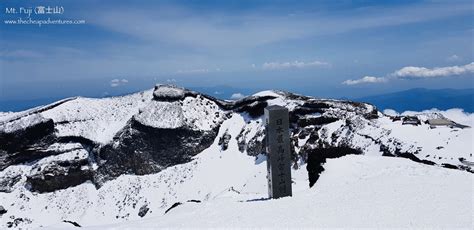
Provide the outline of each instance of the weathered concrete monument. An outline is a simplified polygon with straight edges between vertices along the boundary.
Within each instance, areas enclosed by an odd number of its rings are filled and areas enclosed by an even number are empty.
[[[268,106],[264,111],[265,115],[266,129],[266,142],[267,164],[268,189],[270,198],[278,198],[292,195],[291,166],[290,138],[289,135],[289,113],[287,108],[279,106]]]

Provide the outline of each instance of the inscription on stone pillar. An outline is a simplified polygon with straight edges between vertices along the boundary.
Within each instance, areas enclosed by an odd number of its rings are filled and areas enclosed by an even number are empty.
[[[278,198],[292,195],[291,166],[290,138],[289,135],[289,113],[287,108],[279,106],[268,106],[264,111],[265,115],[266,129],[266,141],[267,163],[267,167],[268,189],[270,198]]]

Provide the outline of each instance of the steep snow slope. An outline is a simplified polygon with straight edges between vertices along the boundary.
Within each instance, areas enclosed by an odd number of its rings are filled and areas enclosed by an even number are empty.
[[[139,108],[144,106],[151,101],[152,90],[142,92],[120,97],[115,97],[99,99],[78,97],[60,101],[43,107],[39,107],[22,112],[10,113],[0,117],[0,131],[4,126],[5,132],[9,132],[31,126],[40,120],[51,119],[55,122],[56,135],[60,137],[69,136],[79,136],[104,144],[110,141],[117,132],[124,127],[126,123],[134,114],[138,113]]]
[[[465,172],[417,164],[406,159],[385,158],[362,156],[346,156],[341,158],[328,160],[325,171],[313,189],[298,185],[306,180],[305,175],[293,172],[292,178],[295,182],[294,196],[275,200],[266,200],[267,195],[265,189],[255,185],[266,183],[260,174],[264,173],[264,167],[255,167],[256,177],[248,177],[247,185],[256,182],[251,192],[244,191],[236,192],[229,191],[218,194],[200,203],[189,202],[176,207],[167,213],[159,212],[141,220],[107,225],[83,226],[87,229],[128,229],[143,228],[147,229],[177,227],[192,228],[239,227],[294,228],[472,228],[474,211],[472,206],[473,192],[473,175]],[[234,185],[237,191],[247,175],[244,171],[250,162],[234,159],[234,155],[224,155],[217,163],[233,168],[242,167],[242,174],[237,177],[228,176],[228,185]],[[208,180],[221,184],[224,177],[211,172],[199,171],[199,174],[206,174]],[[73,228],[70,224],[58,224],[47,225],[46,229],[57,228]],[[196,198],[191,196],[182,199]]]
[[[117,97],[101,99],[83,98],[80,97],[74,100],[69,101],[58,106],[52,110],[47,110],[41,114],[46,118],[50,118],[55,122],[58,136],[79,136],[90,139],[102,144],[109,142],[118,131],[124,127],[126,123],[133,115],[137,113],[140,108],[150,103],[152,90],[142,92],[122,97]]]

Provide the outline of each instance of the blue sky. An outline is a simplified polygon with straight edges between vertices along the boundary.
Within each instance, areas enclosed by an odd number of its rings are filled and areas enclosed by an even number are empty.
[[[73,1],[39,1],[5,0],[1,3],[2,19],[0,26],[0,100],[17,100],[72,96],[76,95],[91,96],[116,95],[150,88],[156,83],[171,83],[187,87],[229,86],[237,89],[283,89],[323,97],[358,97],[419,87],[430,88],[473,88],[474,56],[474,7],[471,1],[218,1]],[[4,21],[26,16],[7,14],[4,8],[35,7],[39,5],[63,6],[64,14],[51,17],[87,21],[82,25],[8,25]],[[41,19],[43,15],[32,15],[31,18]]]

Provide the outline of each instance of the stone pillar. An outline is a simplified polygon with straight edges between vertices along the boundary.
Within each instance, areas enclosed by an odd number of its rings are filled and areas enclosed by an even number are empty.
[[[287,108],[279,106],[268,106],[264,111],[265,115],[266,129],[266,141],[267,163],[267,167],[268,189],[270,198],[278,198],[292,195],[291,166],[290,138],[289,135],[289,113]]]

